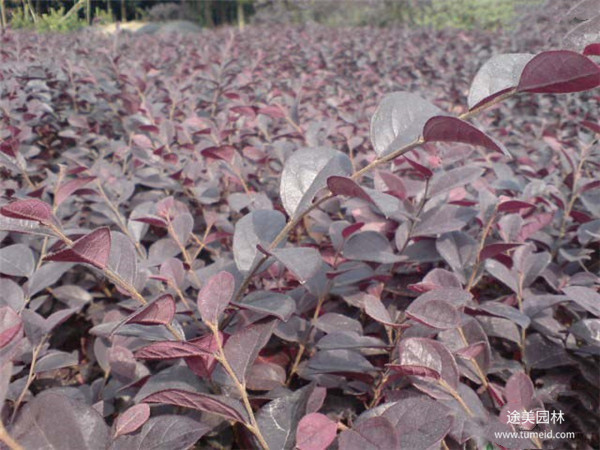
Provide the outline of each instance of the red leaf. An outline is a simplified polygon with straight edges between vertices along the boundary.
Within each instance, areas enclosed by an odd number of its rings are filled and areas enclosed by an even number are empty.
[[[433,172],[428,168],[412,160],[405,156],[404,159],[422,176],[427,179],[433,176]]]
[[[115,440],[119,436],[134,432],[146,423],[150,416],[150,406],[146,403],[141,403],[131,407],[118,416],[115,426],[115,432],[114,436]]]
[[[332,176],[327,179],[327,185],[332,194],[353,197],[355,197],[372,203],[373,201],[369,195],[353,180],[349,178],[340,176]]]
[[[365,224],[364,222],[358,222],[345,227],[342,231],[342,236],[345,240],[346,239],[351,235],[356,232],[360,230]]]
[[[52,208],[46,203],[37,199],[26,199],[24,200],[18,200],[0,208],[0,213],[7,217],[19,219],[32,220],[37,221],[45,225],[53,225],[59,223],[53,214]]]
[[[266,115],[272,118],[285,118],[285,114],[281,107],[277,106],[265,106],[267,107],[260,108],[257,113],[261,114]]]
[[[591,131],[597,134],[600,134],[600,124],[596,123],[593,122],[588,120],[585,120],[581,122],[581,125],[587,128]]]
[[[95,179],[97,177],[82,177],[62,183],[57,190],[55,196],[54,201],[57,206],[61,204],[65,200],[72,194],[76,191]]]
[[[211,333],[199,338],[189,341],[191,343],[207,352],[206,354],[199,356],[186,357],[184,360],[190,369],[197,375],[202,378],[210,378],[216,366],[217,361],[214,355],[218,349],[218,345],[214,335]],[[222,332],[218,332],[223,346],[226,341],[225,335]]]
[[[151,225],[162,228],[168,228],[168,223],[163,219],[157,216],[142,216],[144,217],[134,218],[131,220],[144,223]]]
[[[226,403],[227,398],[177,389],[168,389],[151,394],[142,400],[147,403],[157,403],[170,404],[182,407],[190,408],[215,414],[220,415],[226,418],[240,422],[244,422],[242,415],[232,406]]]
[[[590,55],[600,56],[600,43],[593,43],[586,46],[582,54],[587,56]]]
[[[457,355],[463,358],[468,359],[473,359],[479,355],[486,347],[486,342],[478,342],[466,347],[461,349],[456,352]]]
[[[432,378],[436,380],[440,379],[441,377],[439,373],[432,369],[424,366],[408,365],[389,364],[386,366],[394,371],[403,375],[408,376],[418,376],[428,378]]]
[[[228,272],[223,271],[211,277],[198,294],[197,301],[198,308],[203,321],[207,323],[218,324],[220,318],[233,296],[235,288],[235,278]]]
[[[554,213],[542,213],[532,216],[528,221],[521,229],[518,236],[519,240],[524,241],[532,235],[543,228],[551,223],[554,217]]]
[[[181,341],[163,341],[159,342],[156,342],[140,349],[135,352],[135,357],[138,359],[154,359],[161,360],[181,358],[203,356],[212,353],[199,346],[191,342]]]
[[[225,145],[218,147],[212,147],[206,148],[200,152],[204,157],[216,159],[225,161],[231,163],[235,155],[235,148],[230,145]]]
[[[499,254],[504,253],[509,250],[520,245],[519,243],[493,243],[495,244],[490,244],[484,247],[481,251],[479,255],[479,260],[482,261],[493,257]]]
[[[577,92],[592,89],[600,85],[600,67],[587,57],[575,52],[567,50],[546,51],[537,55],[526,65],[522,72],[517,90],[521,92],[544,93],[564,93]]]
[[[326,416],[319,413],[311,413],[303,417],[299,422],[296,433],[296,448],[299,450],[325,450],[335,439],[337,432],[337,424]]]
[[[20,317],[12,308],[7,306],[0,308],[0,349],[1,349],[10,343],[21,331],[23,327],[23,323]]]
[[[521,209],[530,208],[535,208],[535,205],[527,202],[516,200],[510,200],[502,202],[498,205],[498,212],[505,212],[512,213],[520,211]]]
[[[482,146],[490,150],[497,151],[510,156],[506,149],[480,130],[469,123],[455,117],[445,116],[436,116],[429,119],[426,123],[423,130],[423,137],[425,141],[442,142],[459,142],[478,146]]]
[[[135,313],[128,317],[124,323],[136,323],[144,325],[166,325],[171,323],[175,314],[176,306],[174,299],[170,294],[165,294]]]
[[[71,248],[61,250],[47,256],[44,260],[53,261],[65,262],[88,263],[100,269],[105,269],[109,259],[111,244],[111,237],[109,227],[102,227],[91,232],[77,240],[73,244]]]
[[[379,171],[378,174],[381,178],[389,190],[389,192],[397,197],[402,200],[405,200],[407,196],[406,188],[401,178],[394,174],[390,172],[384,171]]]
[[[596,180],[586,184],[580,188],[580,193],[583,193],[597,188],[600,187],[600,180]]]

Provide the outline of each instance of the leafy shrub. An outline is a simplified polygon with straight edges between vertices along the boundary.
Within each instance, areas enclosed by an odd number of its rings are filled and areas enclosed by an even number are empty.
[[[90,33],[42,36],[9,31],[2,36],[0,180],[0,393],[4,404],[0,437],[8,446],[72,448],[215,447],[325,449],[331,444],[339,448],[532,447],[542,443],[498,435],[518,428],[508,423],[515,411],[564,412],[563,422],[537,424],[535,430],[577,432],[576,439],[547,441],[559,448],[598,447],[598,270],[599,212],[597,92],[563,95],[599,86],[600,69],[593,59],[598,47],[575,51],[503,54],[513,40],[505,35],[448,31],[292,28],[204,31],[198,36],[100,36]]]
[[[515,15],[515,7],[518,0],[432,0],[429,5],[417,9],[414,13],[415,23],[424,26],[431,26],[435,28],[442,28],[449,27],[465,29],[481,28],[486,29],[493,29],[510,24]]]
[[[81,29],[87,25],[85,19],[80,19],[76,13],[67,16],[64,7],[50,8],[50,13],[45,13],[38,16],[35,23],[29,15],[24,14],[23,10],[19,8],[13,9],[10,24],[11,28],[16,29],[24,28],[27,29],[34,29],[40,32],[54,32],[67,33]]]

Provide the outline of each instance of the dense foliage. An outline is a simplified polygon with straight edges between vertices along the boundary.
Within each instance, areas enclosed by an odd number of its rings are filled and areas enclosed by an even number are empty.
[[[576,432],[575,438],[547,440],[543,448],[598,447],[598,369],[600,313],[597,246],[600,239],[598,119],[598,47],[540,54],[541,46],[515,55],[510,37],[472,32],[279,27],[274,29],[220,30],[185,36],[40,35],[10,31],[0,36],[0,396],[4,402],[0,439],[10,447],[78,449],[218,448],[383,449],[537,447],[542,440],[503,437],[514,411],[563,412],[565,421],[525,425],[526,429]]]

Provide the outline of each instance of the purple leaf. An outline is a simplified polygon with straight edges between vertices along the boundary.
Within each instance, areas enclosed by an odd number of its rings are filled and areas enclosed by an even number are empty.
[[[306,247],[293,247],[291,248],[275,249],[271,251],[271,254],[291,272],[301,282],[305,282],[307,281],[318,273],[322,266],[322,259],[318,250]]]
[[[432,208],[424,212],[414,228],[414,236],[422,236],[435,235],[459,230],[466,226],[469,221],[476,216],[476,211],[472,208],[461,206],[448,204],[444,204],[436,208]]]
[[[160,275],[172,281],[175,286],[180,287],[183,283],[185,279],[185,270],[183,264],[180,259],[174,258],[169,258],[161,264],[160,269]]]
[[[20,334],[22,333],[23,323],[19,315],[11,308],[7,306],[0,308],[0,349],[5,347]]]
[[[400,341],[398,348],[399,356],[398,361],[398,365],[403,366],[411,366],[424,367],[432,371],[440,374],[440,379],[444,381],[446,385],[454,389],[458,388],[459,379],[459,375],[455,360],[450,352],[439,342],[430,339],[422,338],[407,338]],[[416,387],[423,388],[418,383]]]
[[[222,315],[232,298],[235,290],[235,278],[228,272],[222,271],[217,274],[209,278],[198,294],[197,301],[198,308],[203,321],[212,325],[217,326]]]
[[[269,391],[284,386],[286,381],[286,372],[284,368],[274,363],[262,362],[258,362],[251,366],[247,376],[246,383],[248,389],[253,390],[258,390]]]
[[[319,413],[311,413],[303,417],[298,425],[296,436],[296,448],[299,450],[325,450],[335,439],[337,432],[337,424],[326,416]]]
[[[580,306],[591,313],[600,318],[600,295],[595,290],[582,286],[569,286],[562,289],[565,294],[573,301]]]
[[[31,277],[35,268],[35,260],[31,250],[26,244],[15,244],[4,247],[0,249],[0,274],[3,274],[18,277]]]
[[[100,269],[106,268],[109,258],[111,246],[111,236],[110,231],[106,226],[95,230],[75,241],[71,247],[51,254],[46,256],[45,260],[54,261],[65,262],[88,263]]]
[[[583,53],[584,56],[600,56],[600,43],[593,43],[587,45],[584,50]]]
[[[150,417],[150,406],[146,403],[141,403],[131,407],[119,415],[115,424],[115,428],[114,439],[122,435],[133,433],[145,424]]]
[[[243,382],[250,367],[256,359],[260,351],[266,344],[270,338],[277,321],[273,320],[262,324],[253,324],[241,330],[230,336],[224,347],[225,355],[235,375],[240,382]]]
[[[524,372],[519,372],[512,375],[507,382],[505,388],[505,394],[508,405],[520,410],[525,409],[529,407],[534,395],[534,386],[530,378]]]
[[[365,231],[354,234],[348,238],[343,247],[343,254],[345,258],[355,260],[383,263],[393,263],[401,261],[405,259],[403,256],[395,254],[388,240],[381,234],[375,231]]]
[[[74,449],[89,450],[101,448],[107,448],[110,442],[108,429],[101,415],[93,408],[83,403],[54,392],[43,392],[27,403],[19,415],[10,432],[12,437],[24,448],[39,449],[43,448]]]
[[[528,209],[535,208],[535,205],[530,203],[519,200],[508,200],[500,203],[497,208],[498,212],[503,212],[512,213],[519,212],[523,209]]]
[[[484,351],[489,345],[485,342],[479,342],[459,350],[455,354],[462,358],[471,360],[474,359]]]
[[[453,418],[450,410],[440,403],[424,396],[416,396],[402,399],[385,410],[382,415],[390,422],[398,434],[399,442],[399,448],[414,449],[427,449],[432,448],[440,442],[453,427]]]
[[[59,351],[50,351],[40,358],[35,365],[34,373],[40,373],[54,370],[62,368],[75,366],[79,364],[79,359],[77,351],[70,353]]]
[[[176,304],[171,294],[165,294],[134,313],[126,319],[124,323],[136,323],[144,325],[165,325],[170,324],[174,317],[176,309]]]
[[[429,142],[459,142],[479,146],[502,153],[507,156],[511,157],[510,153],[500,144],[484,133],[480,130],[469,123],[455,117],[445,116],[436,116],[429,119],[424,126],[423,131],[423,138]]]
[[[432,177],[433,176],[433,172],[428,168],[405,156],[404,160],[408,162],[411,167],[416,170],[418,174],[420,174],[423,178],[428,179]]]
[[[256,415],[258,426],[270,449],[293,449],[296,441],[296,433],[300,420],[306,414],[307,404],[311,395],[315,388],[314,382],[286,395],[280,396],[266,404],[260,409]]]
[[[290,217],[297,217],[307,210],[318,191],[326,187],[328,177],[336,175],[348,176],[353,172],[352,164],[348,156],[336,150],[322,147],[301,149],[295,152],[286,160],[281,177],[280,195],[284,208]]]
[[[338,176],[332,176],[327,179],[327,185],[332,194],[339,196],[338,195],[358,198],[368,202],[373,203],[372,198],[353,180],[351,178]]]
[[[443,113],[440,109],[415,94],[407,92],[395,92],[385,96],[376,110],[371,120],[370,135],[376,153],[379,157],[387,155],[415,141],[421,137],[426,122],[432,117]]]
[[[202,378],[210,378],[217,364],[215,356],[219,349],[218,341],[212,333],[206,335],[188,342],[191,343],[206,353],[194,356],[185,357],[185,361],[188,367],[197,375]],[[219,339],[221,343],[226,342],[225,335],[219,331]]]
[[[398,433],[386,417],[381,416],[371,418],[356,425],[353,429],[342,432],[339,437],[339,450],[384,450],[397,449],[399,440]]]
[[[96,177],[84,177],[71,180],[65,182],[60,185],[57,190],[55,194],[54,202],[57,207],[63,203],[68,197],[78,190],[82,188],[90,182],[96,179]]]
[[[432,197],[441,193],[447,192],[457,187],[464,186],[480,178],[484,174],[485,169],[475,166],[464,166],[446,171],[439,171],[431,178],[430,183],[429,195]]]
[[[111,234],[111,245],[108,263],[108,267],[122,279],[131,285],[135,286],[138,281],[138,266],[135,246],[129,237],[122,233],[113,231]],[[128,293],[124,292],[125,296]]]
[[[512,88],[516,87],[524,67],[535,56],[532,54],[502,54],[494,56],[481,67],[475,76],[471,84],[468,97],[468,104],[470,110],[483,104],[488,102],[498,95]]]
[[[181,414],[175,415],[162,415],[150,418],[143,426],[141,430],[134,434],[120,436],[114,440],[108,450],[143,450],[154,449],[160,444],[159,448],[171,450],[185,450],[191,447],[205,434],[211,430],[211,425]]]
[[[58,224],[58,221],[54,215],[51,208],[48,204],[37,199],[27,199],[23,200],[18,200],[0,208],[0,213],[4,216],[17,219],[34,220],[39,222],[44,225],[54,225]]]
[[[506,252],[520,245],[522,245],[518,243],[495,243],[484,246],[479,254],[479,261],[485,261],[485,260]]]
[[[164,341],[153,343],[136,351],[134,356],[138,359],[154,359],[161,360],[211,355],[213,353],[191,342],[177,341]]]
[[[449,303],[442,300],[428,300],[430,301],[414,300],[405,312],[407,316],[419,322],[436,329],[449,329],[458,327],[461,321],[459,312]],[[443,289],[439,292],[443,294]]]
[[[395,372],[407,376],[416,376],[420,377],[429,378],[436,380],[440,379],[441,377],[440,373],[430,368],[422,366],[408,365],[388,364],[387,366]]]
[[[365,313],[373,319],[385,325],[394,327],[399,325],[393,321],[384,305],[379,298],[372,295],[364,295],[364,301]]]
[[[587,57],[575,52],[566,50],[556,50],[543,52],[535,56],[523,69],[518,86],[518,91],[522,92],[543,93],[564,93],[577,92],[592,89],[600,85],[600,66]]]
[[[275,238],[283,228],[286,222],[285,217],[281,212],[272,210],[256,210],[244,216],[236,223],[233,238],[233,253],[237,268],[242,272],[246,272],[250,270],[260,257],[257,250],[257,245],[261,245],[267,247]]]
[[[224,396],[219,396],[187,391],[179,389],[168,389],[151,394],[143,399],[142,401],[146,403],[153,403],[170,404],[180,407],[189,408],[218,415],[226,418],[226,419],[244,423],[245,417],[241,403]]]
[[[287,321],[296,310],[296,303],[293,298],[287,295],[275,292],[265,291],[255,291],[244,297],[242,301],[236,304],[239,308],[262,313],[276,317],[284,322]]]

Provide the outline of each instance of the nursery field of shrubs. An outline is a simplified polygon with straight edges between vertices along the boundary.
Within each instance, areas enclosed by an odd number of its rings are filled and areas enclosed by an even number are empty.
[[[89,28],[69,35],[7,30],[0,35],[0,401],[0,448],[21,449],[342,449],[396,449],[595,448],[599,447],[600,266],[599,44],[569,36],[569,49],[537,15],[515,30],[490,32],[399,28],[327,28],[320,25],[224,28],[188,34],[103,35]],[[599,24],[588,8],[571,13],[584,24]]]

